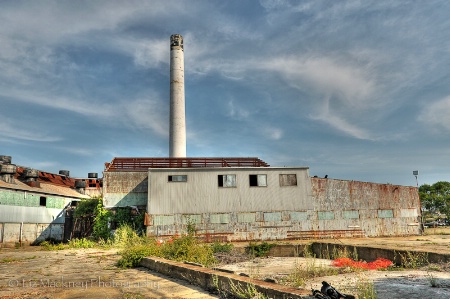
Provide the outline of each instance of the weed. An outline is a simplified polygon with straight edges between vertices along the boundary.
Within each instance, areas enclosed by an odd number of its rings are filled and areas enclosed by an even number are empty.
[[[96,242],[89,240],[85,238],[80,238],[82,239],[74,239],[70,240],[67,246],[69,248],[93,248],[97,246],[98,245]]]
[[[442,269],[440,265],[436,264],[430,264],[429,266],[428,264],[427,270],[430,271],[442,271]]]
[[[158,248],[155,243],[155,246],[137,245],[130,247],[125,250],[121,251],[120,253],[122,257],[120,259],[117,263],[118,267],[124,268],[137,267],[141,261],[144,257],[154,255],[159,256]]]
[[[131,226],[127,224],[123,224],[117,229],[116,230],[113,237],[112,245],[116,246],[117,247],[123,247],[135,245],[139,245],[145,243],[147,238],[139,236],[136,232]],[[108,243],[108,241],[105,242]]]
[[[134,243],[128,246],[120,252],[122,256],[118,263],[119,266],[124,268],[129,267],[137,267],[144,256],[155,256],[178,261],[187,261],[201,264],[207,266],[212,266],[216,261],[213,255],[213,251],[210,245],[201,243],[192,236],[188,235],[182,237],[173,239],[167,242],[160,244],[154,240],[141,237],[137,239],[133,239]]]
[[[0,260],[0,263],[7,263],[20,262],[26,260],[34,259],[38,256],[30,256],[32,257],[20,258],[4,258]]]
[[[243,287],[239,282],[236,285],[230,278],[227,284],[223,285],[220,284],[219,280],[217,275],[212,275],[212,285],[213,289],[211,291],[214,293],[218,293],[220,298],[231,298],[254,299],[268,299],[268,297],[262,293],[257,290],[255,285],[250,283],[245,283]]]
[[[356,284],[356,288],[357,296],[359,299],[376,299],[377,295],[373,281],[368,280],[366,277],[360,277],[357,282]]]
[[[125,293],[122,298],[127,299],[143,299],[146,297],[140,294],[129,293]]]
[[[436,278],[434,277],[432,273],[428,272],[427,273],[427,277],[429,282],[432,287],[438,287],[439,285]]]
[[[304,287],[308,279],[319,277],[339,274],[339,270],[336,268],[331,268],[323,265],[319,265],[315,257],[306,259],[306,264],[304,267],[296,262],[293,272],[289,274],[287,280],[287,284],[291,285],[295,287]]]
[[[213,265],[216,261],[213,254],[213,251],[210,245],[201,243],[195,238],[191,235],[188,235],[173,239],[172,242],[168,242],[164,243],[161,247],[161,257],[174,260],[181,261],[187,261],[201,264],[207,266]]]
[[[230,279],[230,284],[229,282],[230,287],[231,295],[237,298],[247,299],[264,299],[268,298],[267,296],[257,290],[254,284],[247,284],[244,288],[240,283],[234,284]]]
[[[59,243],[55,244],[49,241],[43,241],[39,244],[41,247],[41,249],[49,251],[60,250],[66,249],[67,246],[63,245],[65,244]]]
[[[223,244],[219,242],[214,242],[216,243],[211,244],[211,246],[213,253],[226,253],[231,252],[231,251],[233,248],[234,247],[232,243],[225,243]]]
[[[398,254],[400,258],[401,264],[402,267],[410,269],[416,269],[422,266],[428,265],[429,264],[428,257],[428,253],[424,252],[412,252],[408,251],[403,254],[399,252],[394,253]]]
[[[353,247],[353,252],[350,252],[350,251],[347,247],[333,246],[331,252],[327,243],[325,250],[322,250],[320,257],[325,259],[329,259],[331,260],[341,258],[350,258],[354,260],[358,260],[358,255],[356,247]]]
[[[260,243],[262,244],[257,244],[250,242],[249,247],[248,245],[248,250],[251,255],[258,257],[262,257],[267,255],[272,247],[276,246],[276,244],[272,244],[265,242]]]
[[[15,258],[2,258],[4,259],[0,260],[0,263],[9,263],[19,261],[19,259]]]

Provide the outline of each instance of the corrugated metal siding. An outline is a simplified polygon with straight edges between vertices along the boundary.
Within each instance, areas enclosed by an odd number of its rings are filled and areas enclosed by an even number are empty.
[[[51,223],[55,221],[59,221],[62,223],[64,222],[63,209],[59,209],[42,207],[30,207],[18,206],[2,205],[0,209],[0,222],[14,222],[18,223],[22,222],[33,223]]]
[[[45,223],[47,224],[39,223],[0,223],[0,242],[4,245],[14,246],[16,244],[29,244],[51,238],[55,240],[63,241],[64,224],[58,223]]]
[[[186,221],[182,221],[185,214],[199,215],[202,220],[196,219],[197,235],[203,235],[208,240],[234,241],[245,240],[262,240],[311,238],[406,235],[419,234],[418,218],[420,214],[420,205],[417,188],[360,182],[313,178],[308,178],[305,184],[311,184],[303,189],[299,188],[304,182],[300,179],[303,175],[297,175],[299,186],[295,187],[280,187],[279,174],[291,172],[293,170],[265,169],[262,172],[267,174],[267,187],[248,187],[248,174],[259,174],[253,169],[237,171],[229,169],[179,171],[171,169],[166,172],[150,171],[150,189],[148,211],[154,215],[158,212],[174,215],[173,223],[156,224],[157,214],[153,225],[149,227],[147,233],[151,235],[165,236],[186,233]],[[237,188],[219,188],[217,175],[236,173]],[[181,174],[188,174],[188,182],[167,184],[166,180],[169,173],[174,175]]]
[[[307,168],[222,168],[218,169],[149,169],[150,188],[148,210],[152,214],[202,213],[247,212],[257,211],[264,207],[266,212],[286,210],[298,210],[313,209],[313,204],[310,199],[311,187]],[[236,187],[230,188],[218,187],[218,175],[226,175],[229,174],[236,174]],[[267,187],[253,187],[249,185],[249,174],[255,175],[262,174],[267,174]],[[280,187],[280,174],[296,174],[298,185],[294,186]],[[168,175],[188,175],[187,182],[168,182]]]

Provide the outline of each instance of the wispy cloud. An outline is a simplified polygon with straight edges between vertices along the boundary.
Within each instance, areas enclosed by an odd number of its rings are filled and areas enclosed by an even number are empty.
[[[23,127],[20,122],[14,121],[6,116],[3,116],[0,120],[0,138],[3,138],[6,143],[9,138],[13,141],[16,140],[30,141],[37,142],[54,142],[59,141],[64,139],[58,136],[50,136],[36,129],[36,127],[29,123],[29,127]]]
[[[435,102],[429,103],[424,107],[418,118],[422,123],[424,123],[434,130],[443,130],[450,133],[450,96],[449,96]]]

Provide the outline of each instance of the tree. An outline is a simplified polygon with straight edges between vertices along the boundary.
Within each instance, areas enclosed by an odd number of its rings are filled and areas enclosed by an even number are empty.
[[[450,182],[443,181],[439,181],[432,185],[424,184],[419,187],[419,195],[421,202],[422,207],[432,214],[435,215],[440,213],[446,215],[447,219],[450,219]]]

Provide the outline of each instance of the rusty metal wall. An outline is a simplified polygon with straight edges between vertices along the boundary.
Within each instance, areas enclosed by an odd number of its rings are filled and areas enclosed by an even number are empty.
[[[150,187],[148,211],[152,225],[147,228],[147,235],[165,237],[187,233],[187,218],[196,228],[197,235],[202,236],[209,241],[232,241],[348,237],[362,237],[416,235],[420,233],[419,219],[420,215],[420,204],[417,188],[411,187],[351,181],[315,178],[304,179],[303,175],[298,176],[299,188],[293,188],[285,193],[276,180],[280,173],[286,173],[286,169],[265,169],[260,172],[246,169],[239,173],[235,169],[206,170],[189,172],[185,170],[169,170],[170,174],[188,174],[188,181],[181,183],[167,183],[167,171],[150,171]],[[217,175],[237,173],[237,184],[244,187],[240,190],[217,189]],[[267,173],[268,187],[257,187],[261,192],[252,192],[245,180],[249,174]],[[230,193],[226,196],[220,193]]]
[[[122,172],[104,172],[103,185],[103,198],[105,207],[110,207],[143,206],[147,205],[148,197],[148,175],[147,171],[124,171]]]

